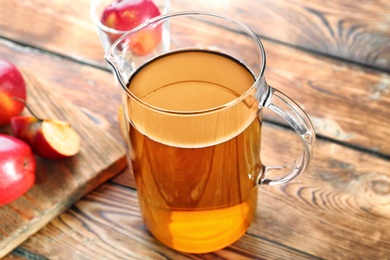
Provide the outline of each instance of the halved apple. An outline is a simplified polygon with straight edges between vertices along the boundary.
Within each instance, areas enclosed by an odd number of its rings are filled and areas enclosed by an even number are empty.
[[[72,156],[78,153],[80,149],[80,140],[79,136],[69,123],[57,120],[43,119],[27,116],[19,116],[11,118],[11,126],[14,136],[24,141],[29,144],[35,154],[42,157],[52,159],[60,159]]]

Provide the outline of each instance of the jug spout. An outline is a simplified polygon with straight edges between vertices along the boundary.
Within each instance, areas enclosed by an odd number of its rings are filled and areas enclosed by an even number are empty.
[[[117,70],[118,69],[117,66],[118,65],[117,58],[113,55],[112,51],[113,53],[113,48],[112,48],[113,46],[112,45],[110,49],[109,47],[109,50],[105,53],[104,58],[106,60],[113,70]]]
[[[121,86],[122,88],[126,88],[126,84],[133,70],[132,66],[131,65],[131,60],[126,56],[130,56],[128,54],[124,53],[125,51],[121,49],[123,48],[118,48],[118,43],[114,43],[107,51],[104,57],[110,66],[117,81]]]
[[[135,70],[154,57],[170,50],[169,31],[169,23],[163,23],[164,14],[153,18],[149,19],[140,25],[128,31],[123,31],[123,34],[119,38],[119,35],[113,35],[111,42],[113,42],[106,52],[104,57],[110,66],[119,83],[125,88],[130,77]]]
[[[118,55],[115,54],[115,45],[112,45],[107,51],[104,56],[104,59],[107,61],[111,68],[114,72],[116,75],[119,71],[119,59]]]

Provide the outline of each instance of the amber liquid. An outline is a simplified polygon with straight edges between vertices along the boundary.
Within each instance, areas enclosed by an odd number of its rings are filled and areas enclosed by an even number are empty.
[[[197,51],[192,50],[171,53],[152,60],[137,71],[130,79],[128,85],[129,90],[139,98],[157,109],[176,111],[176,113],[157,112],[130,99],[126,100],[131,123],[129,131],[130,141],[130,156],[138,190],[140,205],[144,220],[151,233],[164,244],[179,251],[194,253],[203,253],[217,250],[229,245],[241,237],[246,231],[253,219],[256,207],[257,190],[255,184],[262,167],[260,159],[260,140],[261,124],[258,108],[258,101],[250,94],[240,101],[234,101],[249,89],[254,82],[254,77],[246,67],[229,56],[207,51]],[[224,106],[230,102],[234,102],[229,106]]]

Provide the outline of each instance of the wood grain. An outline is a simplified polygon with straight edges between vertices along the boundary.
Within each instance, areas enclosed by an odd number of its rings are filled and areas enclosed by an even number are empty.
[[[156,259],[251,259],[261,256],[271,257],[286,255],[286,259],[313,259],[310,255],[294,250],[282,245],[276,245],[264,238],[245,235],[231,247],[213,253],[198,255],[185,254],[168,249],[151,236],[144,225],[138,209],[138,200],[135,192],[112,185],[104,185],[100,189],[89,194],[83,201],[78,203],[71,209],[54,220],[33,238],[27,241],[22,247],[36,254],[46,255],[51,259],[55,258],[78,259],[89,259],[101,254],[107,259],[139,259],[143,258]],[[67,250],[68,243],[72,244],[74,250]],[[78,226],[77,230],[68,228],[74,225]],[[112,246],[112,241],[117,241],[116,246]],[[42,250],[43,245],[50,251]],[[64,235],[58,239],[59,233]],[[102,197],[107,198],[102,201]]]
[[[138,259],[142,258],[159,259],[384,259],[390,254],[390,235],[387,231],[390,227],[390,174],[386,169],[390,169],[390,162],[371,155],[351,150],[342,146],[324,141],[319,141],[313,163],[307,172],[289,184],[277,186],[265,186],[259,187],[257,215],[252,225],[244,236],[228,248],[209,254],[198,255],[182,254],[166,248],[153,238],[144,225],[139,211],[136,191],[115,185],[107,184],[89,194],[85,198],[74,205],[71,209],[54,220],[33,237],[23,243],[22,248],[37,255],[43,255],[49,258],[86,259],[103,256],[107,259]],[[300,148],[300,142],[294,136],[293,132],[264,123],[263,132],[263,159],[265,163],[289,161]]]
[[[223,13],[235,18],[245,23],[263,38],[275,40],[291,46],[295,46],[319,53],[390,71],[390,21],[388,17],[390,10],[390,2],[385,0],[369,1],[361,1],[349,0],[345,1],[335,0],[328,1],[314,0],[309,1],[297,0],[276,0],[238,1],[220,0],[211,2],[207,0],[199,0],[195,1],[186,0],[175,2],[172,6],[172,11],[193,9],[202,10],[208,10]]]
[[[27,88],[27,101],[30,108],[38,115],[44,118],[48,118],[62,120],[70,123],[75,130],[80,135],[81,143],[80,152],[75,156],[61,160],[49,160],[37,157],[36,183],[27,193],[10,204],[0,207],[0,258],[6,254],[48,223],[53,218],[68,208],[83,196],[119,172],[126,166],[125,151],[123,146],[106,133],[100,129],[75,106],[53,93],[54,87],[44,85],[28,73],[23,73]],[[24,114],[29,114],[25,110]]]
[[[308,171],[298,179],[285,186],[269,187],[262,187],[260,196],[265,196],[271,193],[272,199],[268,197],[265,203],[264,220],[253,226],[253,234],[271,236],[274,240],[325,259],[386,259],[390,254],[390,235],[387,231],[390,227],[390,186],[389,161],[371,155],[346,148],[333,143],[319,141],[317,144],[314,159]],[[284,145],[278,142],[276,150],[283,154],[282,150],[294,150],[298,148],[288,142]],[[270,157],[273,157],[275,153],[270,153]]]
[[[96,57],[103,65],[103,50],[100,44],[98,36],[89,14],[89,9],[90,1],[84,0],[74,4],[65,0],[46,1],[42,0],[26,1],[16,1],[0,0],[0,6],[1,10],[0,17],[0,29],[2,37],[12,38],[21,44],[34,45],[39,48],[45,49],[55,53],[59,53],[65,56],[82,61],[86,61],[85,57]],[[34,14],[34,19],[29,18]],[[97,49],[100,52],[96,53]]]
[[[245,0],[241,1],[219,0],[215,1],[201,0],[194,1],[184,0],[182,1],[171,1],[171,11],[194,10],[208,10],[226,14],[246,23],[258,34],[265,39],[271,39],[288,45],[306,49],[319,53],[390,71],[390,21],[388,17],[390,10],[390,3],[385,0],[368,1],[342,0],[323,1],[319,0],[306,1],[300,0],[259,0],[255,1]],[[102,61],[103,51],[99,50],[99,56],[97,56],[96,47],[101,48],[89,15],[89,1],[80,1],[76,6],[64,0],[49,2],[41,0],[29,1],[14,1],[0,0],[0,4],[3,16],[0,20],[0,27],[5,37],[13,38],[17,35],[18,41],[45,47],[52,51],[66,54],[81,60],[89,59]],[[36,14],[34,8],[40,8],[39,15],[32,22],[28,18],[32,13]],[[15,10],[10,13],[6,10]]]

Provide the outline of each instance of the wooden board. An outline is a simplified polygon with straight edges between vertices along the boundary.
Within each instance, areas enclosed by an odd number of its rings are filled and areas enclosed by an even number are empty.
[[[62,160],[49,160],[37,157],[37,176],[35,184],[26,194],[10,204],[0,207],[0,257],[4,256],[62,212],[68,208],[86,194],[119,172],[126,166],[125,151],[124,147],[98,127],[77,107],[58,96],[54,94],[55,86],[47,86],[39,82],[30,75],[23,73],[28,90],[28,104],[38,116],[46,118],[53,118],[69,122],[81,137],[81,150],[76,156]],[[23,114],[29,114],[25,110]],[[2,132],[7,130],[3,127]]]

